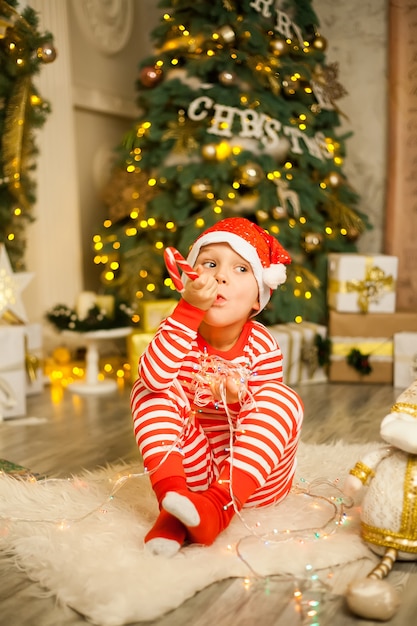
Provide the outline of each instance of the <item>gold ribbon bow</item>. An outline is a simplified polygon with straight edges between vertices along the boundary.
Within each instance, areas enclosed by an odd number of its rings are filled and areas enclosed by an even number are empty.
[[[358,306],[362,312],[367,313],[370,302],[377,302],[384,291],[392,291],[394,284],[394,279],[392,275],[387,276],[383,270],[376,266],[374,266],[367,268],[364,280],[353,280],[347,281],[346,286],[347,292],[358,292]]]

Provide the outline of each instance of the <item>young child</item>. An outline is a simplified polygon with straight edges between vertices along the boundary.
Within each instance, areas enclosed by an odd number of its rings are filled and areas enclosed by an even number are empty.
[[[135,437],[159,505],[159,516],[145,538],[145,548],[155,554],[173,556],[187,542],[210,545],[229,524],[234,514],[243,507],[265,506],[281,501],[290,490],[296,466],[296,455],[304,409],[298,395],[282,382],[282,354],[275,340],[264,326],[252,318],[267,305],[272,290],[284,282],[290,257],[277,240],[255,224],[244,218],[227,218],[208,229],[194,242],[187,260],[199,276],[194,280],[186,279],[182,297],[171,316],[162,322],[156,334],[139,361],[139,377],[132,389],[131,399]]]

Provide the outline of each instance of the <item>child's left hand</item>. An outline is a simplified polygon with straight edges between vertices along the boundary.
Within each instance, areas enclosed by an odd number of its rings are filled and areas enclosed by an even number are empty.
[[[226,400],[227,405],[237,403],[239,400],[239,383],[237,383],[235,377],[227,374],[225,382],[224,378],[220,381],[215,381],[210,383],[210,388],[213,396],[216,401],[222,401]],[[226,398],[223,397],[225,394]]]

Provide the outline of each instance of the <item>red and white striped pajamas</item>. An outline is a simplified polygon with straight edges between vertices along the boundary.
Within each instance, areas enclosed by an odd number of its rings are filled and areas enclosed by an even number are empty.
[[[146,467],[154,468],[165,454],[168,464],[171,455],[180,455],[188,487],[192,491],[205,491],[217,478],[222,468],[227,464],[244,471],[252,477],[258,486],[246,502],[245,507],[270,505],[283,499],[291,487],[296,465],[296,454],[303,417],[303,405],[297,393],[282,382],[282,354],[275,340],[264,326],[253,320],[247,321],[235,346],[227,352],[219,352],[206,343],[197,331],[205,312],[181,300],[171,316],[164,321],[139,361],[139,377],[132,389],[131,400],[135,437]],[[232,371],[240,378],[244,393],[241,402],[226,407],[212,397],[209,382],[221,380],[224,373]]]

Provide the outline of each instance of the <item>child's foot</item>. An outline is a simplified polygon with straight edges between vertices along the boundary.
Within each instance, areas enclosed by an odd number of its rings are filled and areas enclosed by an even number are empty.
[[[163,556],[167,558],[170,558],[174,556],[178,553],[182,546],[178,541],[163,538],[159,537],[156,537],[145,542],[144,547],[145,551],[151,554],[158,556]]]
[[[145,550],[153,554],[168,557],[174,556],[180,549],[185,541],[187,532],[185,527],[177,517],[162,509],[159,514],[157,519],[154,525],[146,535],[144,539],[145,545]]]
[[[222,530],[227,527],[235,512],[228,490],[213,486],[203,493],[198,493],[187,491],[176,492],[170,491],[163,497],[162,505],[165,510],[177,518],[188,529],[188,537],[192,542],[210,546]]]

